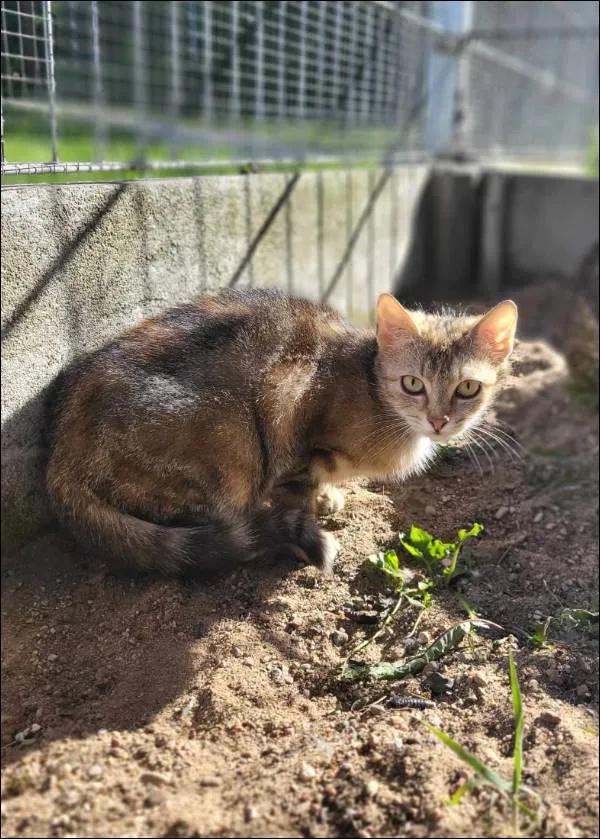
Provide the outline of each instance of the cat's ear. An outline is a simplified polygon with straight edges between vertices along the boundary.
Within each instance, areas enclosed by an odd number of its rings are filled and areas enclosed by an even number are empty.
[[[473,327],[472,334],[475,343],[493,362],[499,364],[505,360],[511,352],[513,348],[517,323],[518,313],[517,307],[513,301],[507,300],[498,304],[479,320],[477,324]]]
[[[418,335],[417,327],[409,314],[399,302],[391,294],[382,294],[378,299],[376,313],[376,326],[377,340],[380,348],[389,347]]]

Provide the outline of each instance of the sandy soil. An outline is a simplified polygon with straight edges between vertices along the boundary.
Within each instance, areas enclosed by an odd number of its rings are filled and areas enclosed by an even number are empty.
[[[593,837],[598,831],[597,699],[598,685],[597,632],[550,624],[551,647],[536,647],[527,639],[538,622],[569,607],[598,608],[598,412],[567,392],[565,359],[541,345],[522,345],[516,379],[502,397],[497,416],[525,449],[519,460],[494,444],[493,471],[480,453],[482,476],[462,448],[449,453],[432,471],[401,486],[350,485],[345,509],[324,523],[341,541],[342,550],[334,577],[326,580],[313,568],[248,569],[202,586],[169,581],[123,581],[74,563],[62,539],[49,535],[4,567],[2,593],[2,836],[168,837],[252,837],[511,836],[509,806],[493,792],[482,788],[452,808],[444,800],[469,776],[463,764],[425,729],[424,721],[439,726],[508,778],[511,774],[513,724],[507,652],[514,647],[525,707],[525,782],[543,798],[537,823],[523,829],[538,837]],[[472,552],[465,594],[481,615],[506,627],[502,634],[474,636],[421,675],[395,683],[370,683],[341,687],[334,678],[347,654],[373,627],[356,621],[356,612],[380,608],[382,587],[361,568],[364,559],[416,523],[445,539],[473,520],[483,523],[486,531]],[[417,636],[422,645],[465,617],[452,591],[442,591],[422,617]],[[393,660],[412,653],[415,641],[405,638],[416,616],[408,610],[368,652],[370,660]],[[433,708],[395,710],[375,701],[384,696],[432,698]],[[431,683],[447,676],[447,693],[432,696]]]

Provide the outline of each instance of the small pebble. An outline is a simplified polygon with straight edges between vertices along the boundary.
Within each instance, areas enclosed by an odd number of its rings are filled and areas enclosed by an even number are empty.
[[[343,630],[334,630],[331,634],[331,640],[333,644],[337,646],[341,646],[347,643],[349,639],[348,634]]]
[[[443,675],[434,671],[427,679],[426,682],[431,691],[432,695],[444,695],[454,687],[454,679]]]
[[[499,520],[503,519],[509,511],[507,506],[501,506],[497,511],[495,514],[495,519]]]
[[[284,672],[282,668],[277,666],[272,666],[269,671],[269,674],[272,681],[277,684],[281,684],[285,681],[285,676]]]
[[[144,802],[146,807],[153,807],[160,806],[165,800],[165,793],[158,789],[154,789],[149,793]]]
[[[578,698],[584,699],[588,698],[590,694],[590,690],[587,684],[583,683],[576,688],[576,694]]]
[[[373,797],[378,794],[379,788],[379,784],[376,780],[372,779],[373,780],[368,781],[365,787],[366,792],[369,797]]]
[[[156,772],[145,772],[140,776],[140,781],[145,784],[149,784],[157,786],[161,786],[169,783],[170,782],[168,777],[160,773]]]
[[[535,515],[533,519],[533,523],[538,523],[542,520],[543,516],[543,511],[538,511]]]
[[[301,780],[306,781],[314,779],[317,775],[316,769],[307,763],[303,763],[300,770],[300,776]]]
[[[87,775],[90,780],[98,780],[103,776],[104,772],[103,767],[98,764],[93,764],[88,770]]]
[[[244,816],[246,821],[255,821],[258,816],[258,810],[254,807],[247,805],[244,810]]]
[[[385,708],[381,705],[373,705],[368,708],[369,715],[374,716],[379,716],[385,714],[386,712]]]
[[[428,632],[423,631],[418,634],[417,639],[418,644],[422,646],[427,646],[431,644],[431,637]]]

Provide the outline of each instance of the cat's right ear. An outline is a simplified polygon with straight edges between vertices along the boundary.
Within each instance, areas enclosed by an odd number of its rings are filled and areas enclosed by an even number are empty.
[[[494,363],[499,364],[503,362],[512,351],[514,345],[518,314],[517,306],[513,301],[507,300],[498,304],[479,320],[472,330],[472,334],[475,342]]]
[[[392,295],[385,293],[378,298],[376,312],[376,328],[377,340],[380,348],[386,348],[396,346],[400,343],[418,335],[418,329],[410,315],[398,301]]]

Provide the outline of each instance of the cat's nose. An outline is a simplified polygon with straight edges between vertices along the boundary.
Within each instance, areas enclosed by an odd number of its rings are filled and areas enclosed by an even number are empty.
[[[429,418],[430,423],[436,433],[440,433],[449,420],[449,416],[445,416],[440,418]]]

